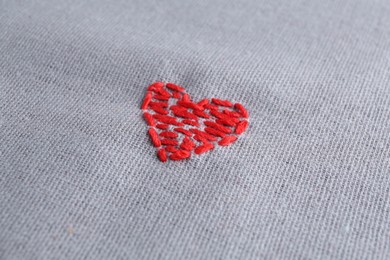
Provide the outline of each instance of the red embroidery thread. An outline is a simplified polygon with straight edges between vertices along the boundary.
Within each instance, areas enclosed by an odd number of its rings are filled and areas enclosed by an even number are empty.
[[[221,146],[227,146],[233,143],[238,139],[237,136],[245,132],[249,124],[247,120],[249,113],[242,104],[216,98],[208,99],[204,99],[198,102],[192,101],[190,96],[185,92],[185,88],[172,83],[156,82],[147,87],[147,92],[141,106],[144,118],[149,127],[148,132],[154,146],[158,148],[157,155],[162,162],[169,160],[181,160],[189,158],[192,152],[199,155],[214,149],[214,142]],[[171,105],[171,99],[174,99],[174,104]]]

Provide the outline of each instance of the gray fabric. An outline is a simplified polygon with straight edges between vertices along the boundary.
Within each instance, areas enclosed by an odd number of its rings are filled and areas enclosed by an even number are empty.
[[[0,1],[0,259],[390,259],[390,62],[389,6],[387,0],[307,1],[258,0],[246,1],[75,1]],[[139,108],[148,84],[157,80],[170,81],[185,86],[194,99],[217,97],[242,102],[250,111],[250,128],[235,144],[183,162],[160,163],[149,140]]]

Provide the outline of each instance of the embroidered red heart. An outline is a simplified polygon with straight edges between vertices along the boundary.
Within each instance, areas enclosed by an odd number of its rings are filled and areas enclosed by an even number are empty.
[[[248,113],[244,106],[238,103],[233,104],[229,101],[215,98],[210,99],[204,99],[196,103],[192,100],[183,87],[170,83],[156,82],[148,87],[145,98],[141,107],[144,118],[149,126],[148,132],[154,146],[158,148],[157,156],[163,162],[167,161],[168,157],[172,160],[182,160],[190,157],[192,152],[196,154],[201,154],[213,149],[216,144],[223,146],[228,146],[237,140],[237,136],[243,133],[248,126]]]

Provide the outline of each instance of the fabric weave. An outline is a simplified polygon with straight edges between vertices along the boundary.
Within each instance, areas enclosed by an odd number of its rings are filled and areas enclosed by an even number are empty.
[[[63,1],[0,1],[0,227],[0,259],[390,259],[390,33],[390,7],[387,0],[306,0],[191,1],[173,0]],[[234,145],[224,148],[218,147],[206,156],[196,156],[187,161],[162,163],[155,156],[140,109],[147,85],[155,81],[174,82],[185,87],[197,101],[205,97],[218,97],[244,103],[251,113],[250,126]]]

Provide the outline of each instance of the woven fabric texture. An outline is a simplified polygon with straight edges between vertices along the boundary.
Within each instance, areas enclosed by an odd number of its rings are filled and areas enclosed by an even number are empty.
[[[0,259],[380,259],[390,259],[390,7],[388,0],[312,0],[185,1],[179,0],[157,1],[50,0],[4,1],[0,6]],[[154,81],[174,82],[186,88],[195,100],[214,97],[242,103],[250,112],[250,127],[236,142],[228,147],[217,147],[212,151],[185,161],[161,163],[149,139],[140,108],[147,86]]]

